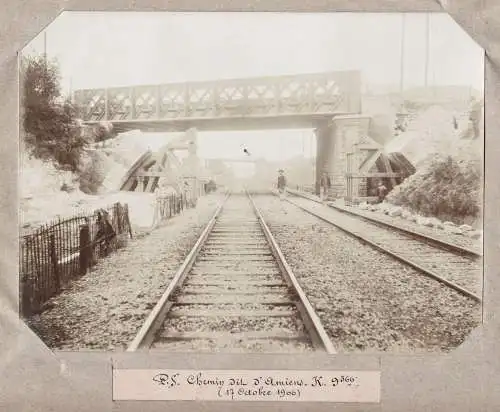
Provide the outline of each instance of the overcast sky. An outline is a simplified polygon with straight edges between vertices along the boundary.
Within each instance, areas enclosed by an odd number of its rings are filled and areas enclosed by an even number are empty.
[[[74,89],[111,86],[273,75],[340,70],[361,70],[364,82],[377,84],[400,83],[402,14],[368,13],[332,13],[310,14],[260,13],[141,13],[130,12],[110,13],[64,12],[46,29],[48,56],[59,60],[65,89],[71,78]],[[483,81],[482,49],[446,14],[430,14],[429,82],[437,84],[459,84],[480,88]],[[404,77],[406,86],[423,85],[425,75],[426,13],[406,14],[405,35],[405,60]],[[25,48],[24,53],[43,53],[43,36],[39,35]]]
[[[401,75],[402,14],[368,13],[332,13],[310,14],[272,13],[210,13],[64,12],[45,30],[48,58],[58,58],[62,76],[62,87],[66,91],[73,89],[187,81],[361,69],[364,86],[387,84],[399,85]],[[483,90],[483,50],[447,14],[432,14],[430,18],[429,37],[429,84],[444,85],[461,85]],[[404,57],[404,88],[424,85],[425,76],[426,13],[413,13],[405,16]],[[272,157],[281,158],[285,149],[287,157],[297,151],[302,154],[302,131],[279,132],[265,132],[264,142],[273,142]],[[24,55],[42,53],[44,48],[43,34],[39,34],[23,51]],[[249,134],[243,132],[232,134],[239,137],[234,145],[239,148],[247,143]],[[284,150],[279,138],[284,132],[289,139]],[[209,149],[211,139],[205,139],[205,151]],[[252,132],[254,146],[258,132]]]

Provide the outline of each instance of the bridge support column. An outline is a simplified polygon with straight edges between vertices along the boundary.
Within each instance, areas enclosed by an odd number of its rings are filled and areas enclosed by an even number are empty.
[[[320,190],[320,181],[321,177],[324,172],[328,173],[331,181],[331,194],[335,197],[341,197],[346,196],[347,188],[346,176],[347,168],[347,153],[354,151],[354,145],[358,143],[364,136],[367,136],[370,122],[370,117],[359,115],[349,115],[347,116],[336,116],[327,124],[325,124],[315,130],[317,141],[316,174],[316,193],[319,194]]]
[[[333,161],[335,140],[333,126],[330,122],[316,129],[315,132],[317,143],[315,179],[315,191],[316,195],[320,195],[320,185],[321,177],[325,171],[327,173],[331,176],[331,167],[334,163]]]

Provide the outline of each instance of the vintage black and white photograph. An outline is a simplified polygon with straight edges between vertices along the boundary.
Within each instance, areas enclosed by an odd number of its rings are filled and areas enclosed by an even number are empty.
[[[483,270],[484,50],[446,13],[261,13],[63,12],[20,51],[19,315],[50,349],[69,351],[141,351],[244,353],[442,353],[456,350],[482,322]]]

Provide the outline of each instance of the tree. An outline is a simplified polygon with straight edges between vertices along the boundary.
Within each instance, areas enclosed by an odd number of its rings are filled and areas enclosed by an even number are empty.
[[[77,171],[80,157],[85,147],[86,142],[76,121],[76,110],[69,101],[61,98],[59,68],[55,62],[50,62],[43,56],[31,56],[23,59],[22,64],[23,93],[22,100],[24,139],[27,148],[35,157],[45,159],[52,159],[62,168]]]

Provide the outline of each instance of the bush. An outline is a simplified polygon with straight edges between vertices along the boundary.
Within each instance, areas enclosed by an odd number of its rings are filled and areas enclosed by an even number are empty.
[[[443,220],[449,220],[458,224],[469,223],[480,218],[481,210],[481,166],[479,161],[460,162],[450,156],[444,157],[434,157],[415,174],[407,179],[400,185],[394,188],[387,197],[388,202],[405,207],[424,216],[433,216]]]
[[[23,124],[24,132],[23,137],[26,149],[37,158],[54,161],[61,168],[75,172],[78,168],[80,158],[87,143],[81,134],[81,129],[76,120],[76,111],[69,101],[64,101],[61,97],[59,81],[59,72],[57,64],[53,62],[48,62],[45,57],[25,57],[22,63],[23,92],[22,97]]]
[[[80,190],[87,194],[96,194],[101,186],[105,179],[106,165],[104,157],[96,153],[94,153],[88,157],[87,161],[82,163],[80,166],[79,172]]]
[[[102,142],[111,139],[115,138],[117,135],[113,128],[112,124],[110,123],[102,122],[95,126],[95,127],[93,131],[94,137],[94,141],[97,142]]]

